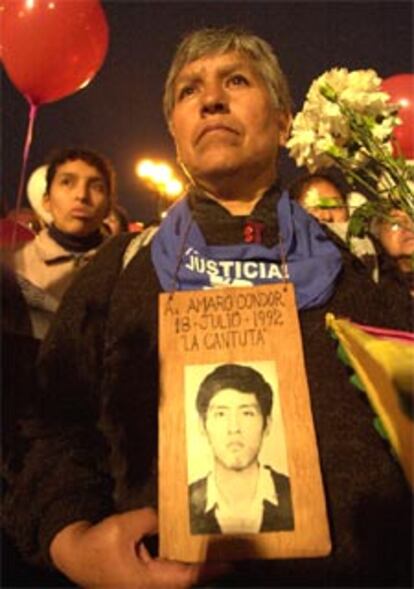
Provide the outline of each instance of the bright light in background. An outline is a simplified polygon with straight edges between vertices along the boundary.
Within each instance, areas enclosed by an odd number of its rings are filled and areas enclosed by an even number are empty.
[[[163,184],[167,185],[172,178],[173,172],[171,168],[168,164],[164,163],[159,163],[154,166],[154,179],[157,184]]]
[[[139,161],[135,167],[135,171],[138,177],[150,188],[158,193],[162,197],[173,200],[181,196],[184,191],[184,185],[175,175],[173,168],[168,163],[161,161],[156,161],[146,158]]]
[[[179,180],[175,178],[172,179],[166,183],[165,188],[165,192],[168,197],[173,198],[177,197],[183,192],[184,188],[183,183]]]
[[[149,159],[146,159],[142,160],[136,165],[135,170],[137,175],[142,179],[151,178],[153,174],[154,167],[154,163],[150,160]]]

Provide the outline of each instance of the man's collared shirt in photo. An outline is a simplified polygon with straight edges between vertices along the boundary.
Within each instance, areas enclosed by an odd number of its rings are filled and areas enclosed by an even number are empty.
[[[225,501],[216,484],[214,473],[211,471],[207,477],[207,497],[205,513],[214,510],[216,518],[223,533],[259,533],[263,516],[263,506],[265,500],[275,506],[279,503],[276,489],[269,469],[260,464],[259,471],[259,475],[255,495],[249,506],[242,513],[234,510],[234,506]]]

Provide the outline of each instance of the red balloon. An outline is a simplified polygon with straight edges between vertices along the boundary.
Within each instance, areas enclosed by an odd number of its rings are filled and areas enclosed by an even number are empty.
[[[382,85],[382,90],[390,94],[390,102],[400,104],[399,117],[403,123],[395,128],[394,135],[397,144],[395,149],[396,155],[400,154],[404,155],[407,159],[414,159],[414,74],[404,73],[392,76],[383,80]]]
[[[30,104],[37,105],[58,100],[67,96],[86,86],[99,70],[105,58],[108,47],[109,33],[105,15],[99,0],[0,0],[0,8],[2,23],[2,37],[0,44],[2,51],[2,60],[9,78]]]

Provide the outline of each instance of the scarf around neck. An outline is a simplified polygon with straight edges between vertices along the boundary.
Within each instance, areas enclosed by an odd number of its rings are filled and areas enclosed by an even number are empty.
[[[99,229],[85,236],[81,236],[65,233],[52,224],[48,228],[48,235],[64,249],[70,252],[79,253],[84,253],[101,245],[104,238]]]
[[[221,246],[207,244],[202,233],[193,218],[186,197],[173,206],[151,242],[151,254],[154,267],[164,291],[183,290],[200,290],[214,287],[245,286],[274,283],[288,279],[294,284],[298,309],[306,309],[321,305],[329,299],[334,291],[335,281],[342,268],[342,260],[340,252],[323,231],[319,224],[284,192],[275,207],[280,229],[279,243],[272,247],[267,247],[261,244],[249,244],[243,243]]]

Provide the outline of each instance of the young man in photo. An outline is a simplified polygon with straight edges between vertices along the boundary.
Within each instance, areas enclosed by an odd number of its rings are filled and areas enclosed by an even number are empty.
[[[213,470],[206,476],[192,483],[189,488],[190,502],[190,524],[192,534],[231,533],[254,533],[293,529],[293,520],[289,478],[285,475],[258,461],[264,440],[272,426],[271,416],[273,400],[272,389],[260,373],[251,367],[234,364],[226,364],[218,367],[203,380],[197,394],[196,404],[203,433],[206,437],[213,456]]]

